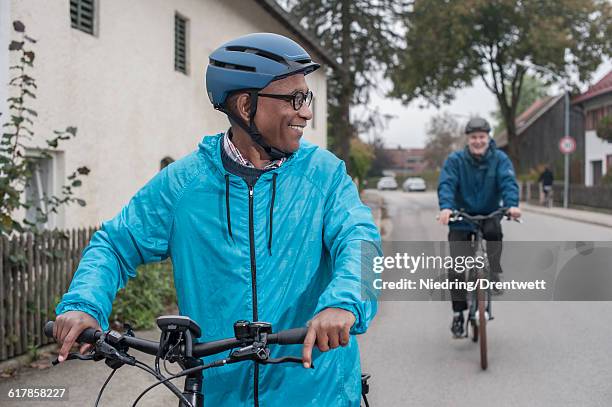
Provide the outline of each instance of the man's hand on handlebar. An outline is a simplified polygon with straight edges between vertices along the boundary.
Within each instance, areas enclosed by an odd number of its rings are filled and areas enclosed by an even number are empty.
[[[448,224],[453,213],[453,210],[449,209],[442,209],[439,214],[438,217],[438,222],[442,225],[448,225]]]
[[[96,320],[87,313],[79,311],[68,311],[57,316],[53,329],[53,337],[62,345],[58,357],[58,361],[62,362],[67,359],[69,351],[75,343],[80,334],[87,328],[93,328],[97,330],[101,330],[101,328]],[[93,344],[82,344],[79,350],[80,354],[85,354],[93,348]]]
[[[514,220],[515,220],[521,217],[521,210],[517,207],[510,207],[507,212],[507,215]]]
[[[308,331],[304,342],[302,359],[305,368],[310,368],[312,361],[312,350],[315,343],[320,351],[325,352],[331,349],[335,349],[339,346],[347,347],[350,337],[350,330],[355,321],[355,317],[352,312],[337,308],[326,308],[315,316],[308,324]]]

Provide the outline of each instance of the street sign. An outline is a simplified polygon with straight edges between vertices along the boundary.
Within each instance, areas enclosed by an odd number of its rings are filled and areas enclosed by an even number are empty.
[[[570,154],[574,152],[576,148],[576,143],[575,139],[569,136],[565,136],[560,140],[559,145],[559,149],[561,153],[566,154]]]

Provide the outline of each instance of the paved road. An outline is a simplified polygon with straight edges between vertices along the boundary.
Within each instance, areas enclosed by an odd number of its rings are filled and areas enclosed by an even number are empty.
[[[563,406],[610,406],[612,401],[612,325],[609,321],[612,310],[612,303],[499,302],[496,306],[496,320],[489,326],[490,368],[485,372],[480,371],[476,345],[466,340],[452,340],[449,333],[450,305],[439,302],[381,302],[379,313],[368,333],[360,338],[364,370],[372,373],[371,406],[450,406],[454,407]],[[96,394],[110,370],[101,364],[71,362],[49,370],[27,372],[14,379],[0,381],[0,393],[6,393],[10,387],[27,385],[69,386],[70,402],[10,402],[0,399],[1,407],[34,406],[79,406],[92,405]],[[399,192],[384,193],[394,227],[389,238],[393,240],[441,240],[445,238],[445,229],[435,224],[435,198],[433,194],[407,194]],[[524,225],[505,224],[505,239],[524,240],[612,240],[612,229],[526,213]],[[100,406],[129,406],[140,391],[152,382],[148,375],[136,369],[124,367],[114,377]],[[160,389],[147,397],[145,406],[176,405],[175,399],[164,389]],[[156,339],[156,334],[150,333],[150,339]]]
[[[490,368],[484,372],[480,370],[477,345],[467,340],[452,340],[449,330],[451,312],[449,304],[438,302],[396,302],[380,302],[379,313],[367,334],[360,338],[364,370],[373,374],[371,396],[372,406],[496,406],[612,406],[612,324],[608,323],[612,310],[612,303],[500,302],[496,303],[496,320],[491,323],[489,331]],[[384,192],[393,226],[390,240],[445,240],[446,229],[433,223],[437,212],[435,194],[429,193]],[[509,240],[593,240],[612,241],[612,229],[529,213],[525,213],[525,224],[504,223],[505,238]]]

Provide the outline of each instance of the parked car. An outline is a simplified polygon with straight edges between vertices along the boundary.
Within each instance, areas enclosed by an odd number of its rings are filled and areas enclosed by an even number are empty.
[[[377,189],[380,190],[395,190],[399,187],[394,177],[381,177],[377,184]]]
[[[426,183],[424,179],[419,177],[410,177],[405,180],[403,184],[403,190],[407,192],[416,191],[426,191]]]

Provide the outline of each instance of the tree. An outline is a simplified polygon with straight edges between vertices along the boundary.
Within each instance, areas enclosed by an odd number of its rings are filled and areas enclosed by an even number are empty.
[[[596,127],[596,132],[597,136],[603,140],[608,142],[612,142],[612,115],[608,115],[601,118]]]
[[[68,184],[62,186],[60,196],[44,196],[40,199],[24,199],[24,194],[41,159],[51,158],[51,152],[56,151],[60,143],[76,136],[77,131],[76,127],[68,127],[64,130],[54,132],[53,136],[42,138],[45,142],[45,147],[36,146],[33,141],[35,135],[31,127],[38,116],[37,112],[29,107],[27,102],[36,97],[36,82],[29,72],[33,67],[35,53],[27,46],[37,42],[25,34],[25,25],[19,21],[15,21],[12,26],[19,39],[10,43],[9,50],[16,54],[17,63],[8,69],[15,72],[9,83],[13,95],[7,99],[10,118],[2,125],[3,131],[0,141],[0,233],[10,234],[14,231],[21,232],[26,230],[37,231],[40,225],[46,223],[51,213],[57,213],[60,206],[75,202],[82,206],[86,204],[84,200],[75,197],[73,189],[82,185],[81,178],[89,173],[88,167],[80,167],[68,177]],[[26,210],[35,208],[36,217],[33,221],[17,218],[20,210]],[[28,155],[28,150],[37,152],[36,156]]]
[[[445,112],[432,117],[427,128],[427,136],[425,148],[424,157],[430,168],[437,169],[441,168],[445,160],[452,151],[460,147],[463,134],[459,124],[455,118],[450,114]]]
[[[382,171],[385,169],[389,162],[389,159],[386,153],[384,143],[381,137],[376,137],[368,143],[371,147],[373,152],[373,156],[370,168],[367,176],[382,176]]]
[[[526,74],[523,79],[523,83],[521,93],[518,102],[516,112],[517,117],[524,112],[535,102],[539,99],[548,95],[548,86],[544,81],[537,77]],[[501,108],[498,103],[497,110],[492,113],[496,123],[494,134],[498,134],[505,130],[505,124]],[[511,89],[507,89],[506,92],[510,93]]]
[[[328,135],[330,148],[349,165],[350,141],[354,134],[358,134],[378,122],[373,116],[379,115],[376,111],[370,111],[363,117],[351,119],[351,108],[358,105],[364,106],[368,103],[370,90],[376,85],[382,71],[389,65],[395,53],[395,47],[401,39],[397,32],[396,21],[404,9],[402,0],[327,0],[293,1],[289,0],[284,2],[296,19],[319,39],[322,45],[338,62],[341,68],[331,71],[328,81]]]
[[[359,191],[363,188],[365,178],[369,171],[374,157],[373,147],[363,142],[358,138],[354,138],[351,140],[350,161],[354,176],[358,179],[358,183]]]
[[[437,106],[452,100],[456,90],[471,85],[475,78],[481,78],[489,90],[496,96],[508,132],[508,152],[516,163],[520,140],[516,130],[515,122],[526,71],[517,61],[529,61],[571,80],[570,72],[578,73],[578,81],[586,81],[602,61],[602,56],[610,54],[612,39],[612,5],[606,0],[467,0],[457,1],[435,0],[416,0],[404,20],[406,27],[406,45],[395,65],[387,72],[394,85],[390,95],[398,98],[406,104],[420,97]]]

